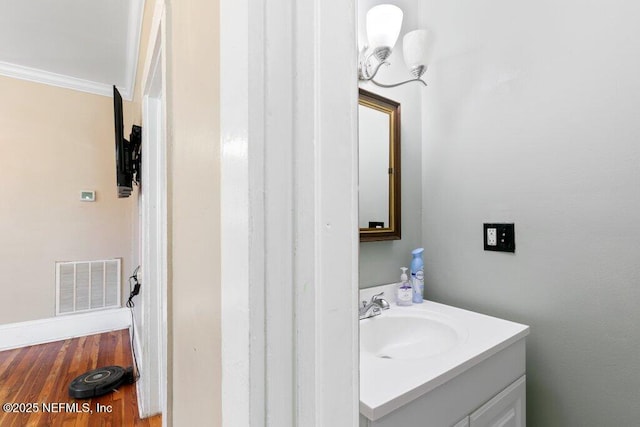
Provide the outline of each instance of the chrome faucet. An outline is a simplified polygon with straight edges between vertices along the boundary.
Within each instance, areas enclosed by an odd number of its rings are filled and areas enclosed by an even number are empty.
[[[381,292],[373,296],[372,297],[369,303],[362,301],[362,307],[359,308],[359,318],[360,320],[376,316],[381,314],[383,310],[389,309],[389,303],[384,299],[380,297],[385,293]]]

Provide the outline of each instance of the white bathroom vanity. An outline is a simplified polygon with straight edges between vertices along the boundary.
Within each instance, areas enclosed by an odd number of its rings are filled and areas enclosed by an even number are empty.
[[[360,427],[522,427],[526,425],[525,390],[525,338],[529,332],[528,326],[428,301],[407,307],[395,306],[394,285],[361,290],[361,300],[368,300],[374,294],[384,291],[391,308],[374,317],[360,321]]]

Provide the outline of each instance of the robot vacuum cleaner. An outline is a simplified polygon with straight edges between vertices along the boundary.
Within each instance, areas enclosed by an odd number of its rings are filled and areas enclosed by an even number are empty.
[[[133,367],[123,368],[119,366],[108,366],[95,369],[87,372],[75,378],[70,384],[68,390],[70,397],[81,399],[96,397],[112,392],[125,383],[133,383],[135,379],[133,372]]]

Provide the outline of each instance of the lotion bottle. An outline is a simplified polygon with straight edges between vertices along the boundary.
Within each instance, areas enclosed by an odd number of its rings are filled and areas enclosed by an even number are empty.
[[[402,266],[401,270],[403,271],[401,275],[400,284],[398,288],[397,287],[396,304],[399,306],[409,306],[412,304],[413,292],[412,287],[408,279],[406,272],[407,268]]]

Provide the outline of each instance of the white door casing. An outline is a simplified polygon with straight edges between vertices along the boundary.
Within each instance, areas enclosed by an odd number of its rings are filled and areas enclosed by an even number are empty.
[[[138,403],[140,416],[145,417],[160,413],[166,414],[167,402],[167,161],[166,134],[166,96],[164,46],[164,24],[165,10],[163,0],[158,0],[155,6],[143,76],[142,105],[142,118],[143,122],[141,168],[142,173],[141,192],[141,225],[141,305],[135,309],[140,310],[142,322],[138,336],[140,344],[138,351],[139,363],[141,376],[137,383]],[[168,422],[163,416],[163,426]]]
[[[333,0],[302,2],[283,0],[255,4],[245,0],[221,0],[221,60],[222,300],[223,426],[352,426],[358,423],[357,259],[358,249],[357,205],[357,92],[355,4]]]

